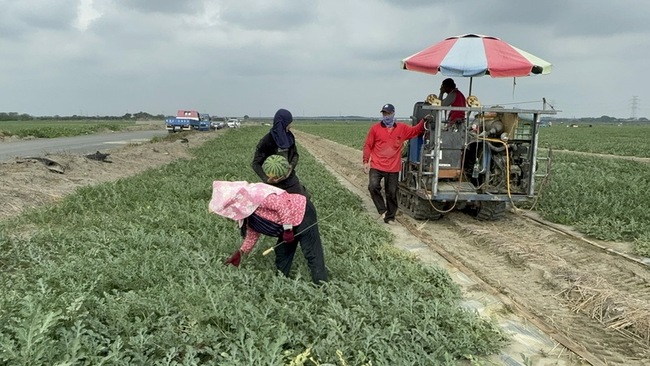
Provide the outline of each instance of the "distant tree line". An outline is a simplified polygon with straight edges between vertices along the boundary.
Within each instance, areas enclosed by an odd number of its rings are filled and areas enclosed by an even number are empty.
[[[166,118],[166,116],[161,114],[154,115],[144,112],[132,113],[127,113],[121,116],[98,116],[100,115],[92,116],[81,115],[63,116],[58,115],[50,116],[33,116],[24,113],[20,114],[16,112],[0,112],[0,121],[25,121],[48,120],[81,120],[85,121],[92,120],[128,120],[132,119],[141,120],[162,120]]]
[[[81,120],[85,121],[92,120],[128,120],[132,119],[141,120],[163,120],[169,117],[162,114],[153,115],[145,112],[132,113],[127,113],[121,116],[89,116],[83,115],[61,116],[57,115],[51,116],[33,116],[24,113],[10,112],[0,112],[0,121],[23,121],[46,120]],[[647,117],[641,117],[633,120],[628,118],[624,119],[604,115],[599,117],[566,118],[552,117],[542,117],[541,120],[546,121],[572,123],[643,123],[650,122]],[[320,116],[316,117],[298,117],[302,120],[325,120],[329,119],[334,120],[373,120],[376,118],[371,118],[359,116]],[[243,120],[248,120],[249,116],[245,115]]]

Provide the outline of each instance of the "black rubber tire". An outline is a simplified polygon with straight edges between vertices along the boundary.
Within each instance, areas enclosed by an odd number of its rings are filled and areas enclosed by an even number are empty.
[[[478,220],[485,221],[495,221],[500,219],[504,217],[506,209],[506,203],[501,201],[483,201],[475,210],[475,216]]]

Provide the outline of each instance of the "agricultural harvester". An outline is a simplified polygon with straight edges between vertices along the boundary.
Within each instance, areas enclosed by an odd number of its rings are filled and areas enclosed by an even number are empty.
[[[542,115],[557,113],[551,109],[508,109],[501,107],[445,107],[417,101],[414,106],[411,124],[415,124],[429,114],[433,118],[426,125],[425,134],[409,141],[402,164],[398,194],[398,202],[402,210],[417,219],[439,219],[443,214],[456,209],[464,210],[482,220],[496,220],[504,214],[507,202],[514,203],[534,199],[538,193],[538,181],[545,179],[550,172],[551,157],[550,151],[543,157],[538,152],[538,130]],[[446,122],[445,113],[456,110],[464,112],[468,117],[462,123],[450,124]]]
[[[403,157],[398,196],[398,202],[402,210],[417,218],[439,218],[445,213],[455,209],[463,209],[484,220],[498,219],[504,214],[507,202],[513,203],[534,199],[538,194],[538,181],[545,178],[550,172],[551,156],[540,157],[538,153],[538,129],[542,115],[557,113],[553,108],[547,109],[545,100],[542,109],[508,109],[496,106],[485,108],[472,93],[472,78],[488,75],[493,78],[512,77],[549,74],[553,66],[549,62],[513,46],[495,37],[477,34],[465,34],[448,38],[402,60],[402,69],[435,75],[439,73],[449,76],[470,78],[467,106],[441,106],[442,102],[433,95],[427,96],[427,102],[415,102],[412,120],[414,124],[430,113],[432,117],[424,136],[410,140],[407,156]],[[461,111],[466,114],[461,123],[448,124],[444,115],[451,111]]]

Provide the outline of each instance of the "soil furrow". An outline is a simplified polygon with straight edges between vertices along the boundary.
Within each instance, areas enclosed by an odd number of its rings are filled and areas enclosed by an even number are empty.
[[[633,293],[635,298],[650,303],[650,272],[646,266],[623,260],[616,255],[609,252],[605,252],[588,244],[575,240],[567,241],[568,237],[559,233],[551,232],[546,228],[538,225],[523,221],[514,215],[505,219],[504,225],[508,227],[518,227],[520,231],[532,234],[524,237],[514,238],[503,235],[500,225],[491,226],[487,223],[480,223],[464,215],[455,213],[452,217],[457,227],[476,234],[484,240],[490,240],[503,251],[509,250],[513,256],[518,255],[531,262],[554,263],[554,267],[563,266],[569,266],[577,273],[616,281],[611,286],[623,293]]]
[[[443,248],[489,284],[528,309],[563,334],[582,345],[592,354],[611,365],[643,365],[645,359],[650,358],[650,307],[650,272],[648,268],[596,248],[515,214],[509,214],[499,222],[480,222],[459,212],[452,212],[439,221],[431,222],[418,221],[404,215],[399,216],[400,222],[415,228],[437,246]],[[334,142],[296,131],[299,143],[359,189],[366,190],[367,176],[362,173],[361,152]]]

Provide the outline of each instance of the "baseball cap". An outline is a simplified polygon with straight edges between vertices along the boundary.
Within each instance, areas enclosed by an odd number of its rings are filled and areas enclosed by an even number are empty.
[[[395,112],[395,109],[393,105],[391,104],[385,104],[382,108],[380,112],[384,112],[393,113]]]

